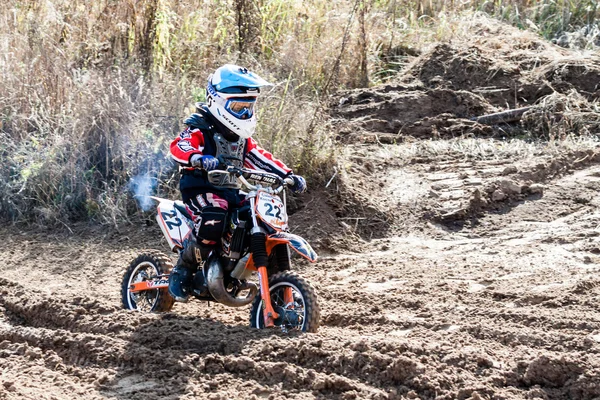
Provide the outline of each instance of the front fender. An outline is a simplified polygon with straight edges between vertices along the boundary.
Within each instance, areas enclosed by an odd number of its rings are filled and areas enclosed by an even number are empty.
[[[286,243],[295,251],[303,257],[314,263],[316,262],[318,257],[316,253],[305,239],[297,235],[286,232],[278,232],[268,236],[267,239],[267,246],[269,253],[274,246],[278,244]]]

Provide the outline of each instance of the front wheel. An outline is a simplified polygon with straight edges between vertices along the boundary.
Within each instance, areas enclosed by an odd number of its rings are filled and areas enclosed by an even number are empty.
[[[279,316],[275,321],[275,325],[280,327],[285,332],[296,330],[306,332],[316,332],[319,326],[320,318],[320,312],[317,300],[317,296],[313,289],[307,281],[295,274],[290,272],[284,272],[273,275],[269,280],[269,285],[272,305],[275,311]],[[254,328],[264,329],[263,308],[263,301],[258,294],[252,305],[250,316],[250,326]]]
[[[168,256],[158,251],[150,251],[140,255],[134,260],[129,265],[123,276],[122,283],[122,304],[125,309],[147,312],[165,312],[171,310],[174,300],[170,295],[167,288],[159,288],[133,293],[130,290],[131,285],[143,281],[152,280],[161,275],[169,274],[173,266]]]

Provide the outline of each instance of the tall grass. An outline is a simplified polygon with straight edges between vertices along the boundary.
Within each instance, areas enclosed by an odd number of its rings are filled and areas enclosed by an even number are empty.
[[[313,183],[325,178],[336,152],[321,109],[329,94],[339,89],[372,85],[388,78],[423,44],[453,36],[458,13],[480,10],[524,28],[534,29],[547,38],[557,38],[564,32],[597,24],[599,13],[596,0],[519,1],[515,0],[478,1],[320,0],[143,0],[131,1],[95,0],[5,0],[0,6],[0,217],[54,224],[89,219],[116,225],[138,212],[129,189],[131,179],[142,174],[153,177],[158,193],[176,196],[177,173],[168,156],[168,146],[195,100],[201,99],[208,73],[226,62],[243,64],[277,84],[261,99],[258,141],[299,172],[308,175]]]

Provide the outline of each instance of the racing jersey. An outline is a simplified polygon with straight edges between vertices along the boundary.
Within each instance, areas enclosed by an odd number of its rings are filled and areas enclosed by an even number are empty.
[[[271,153],[259,146],[257,142],[252,138],[245,139],[241,138],[237,141],[232,142],[227,140],[216,130],[214,125],[210,124],[210,116],[207,110],[199,110],[202,114],[194,114],[195,118],[186,120],[186,124],[191,124],[174,139],[170,146],[171,157],[183,167],[180,190],[199,189],[215,189],[208,181],[205,171],[194,170],[190,164],[190,157],[195,154],[216,156],[225,153],[241,158],[245,168],[273,173],[283,178],[289,175],[292,171],[283,162],[274,157]]]

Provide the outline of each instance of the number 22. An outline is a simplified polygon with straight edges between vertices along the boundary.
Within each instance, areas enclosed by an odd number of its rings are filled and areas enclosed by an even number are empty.
[[[182,223],[181,219],[177,217],[177,213],[174,211],[170,212],[163,212],[161,213],[162,217],[166,224],[169,230],[171,230],[182,225]],[[173,218],[173,221],[169,220]]]
[[[281,217],[281,208],[278,206],[273,206],[273,205],[269,203],[265,203],[265,205],[268,209],[265,214],[265,215],[277,218],[278,219],[282,218]],[[276,212],[276,214],[273,214],[274,209]]]

